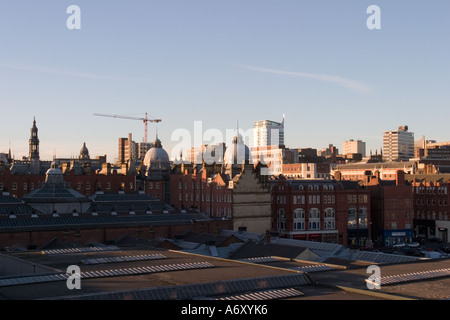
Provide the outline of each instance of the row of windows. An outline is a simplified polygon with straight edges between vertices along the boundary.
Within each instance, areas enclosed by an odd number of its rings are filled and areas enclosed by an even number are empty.
[[[200,184],[201,183],[197,182],[198,183],[192,182],[191,189],[193,190],[195,189],[200,190]],[[183,188],[183,182],[180,181],[179,184],[179,190],[182,190]],[[188,189],[189,184],[188,182],[184,182],[184,189]],[[204,190],[205,188],[205,184],[203,181],[201,184],[201,189]],[[219,190],[222,188],[219,184],[216,183],[216,189]]]
[[[34,190],[35,186],[35,185],[32,181],[30,184],[28,190],[28,184],[29,183],[25,182],[23,184],[23,190],[25,191],[30,190]],[[11,185],[11,189],[14,191],[18,190],[18,184],[17,182],[13,182]],[[0,181],[0,190],[1,192],[4,188],[3,182],[2,184]]]
[[[420,210],[415,212],[415,218],[419,219],[438,220],[448,220],[448,215],[447,211],[441,212],[443,211],[440,211],[436,213],[435,211],[431,212],[429,211],[425,212],[424,210]]]
[[[215,212],[215,216],[218,217],[231,218],[232,213],[232,209],[230,208],[219,208],[219,207],[214,210],[212,208],[208,207],[206,209],[206,214],[211,215]]]
[[[28,182],[24,182],[22,186],[24,191],[33,190],[35,189],[35,185],[32,181],[28,186]],[[11,184],[11,188],[13,191],[17,191],[19,185],[16,181]],[[91,188],[91,183],[87,181],[84,185],[84,189],[86,190],[90,190]],[[77,190],[81,190],[83,186],[82,182],[77,182],[75,187]],[[111,190],[111,182],[106,182],[106,190]],[[134,190],[134,183],[130,182],[128,186],[130,190]],[[120,190],[125,190],[125,183],[122,182],[120,185]],[[98,182],[97,185],[97,189],[102,189],[102,183]],[[4,190],[4,185],[0,181],[0,191]],[[157,183],[157,189],[159,189],[159,183]],[[150,188],[151,190],[152,188],[152,184]]]
[[[309,210],[308,219],[308,230],[320,230],[321,228],[320,210],[317,208],[313,208]],[[293,226],[294,230],[305,230],[306,223],[305,216],[305,212],[303,208],[298,208],[294,210],[294,215]],[[335,229],[335,212],[333,208],[327,208],[324,212],[324,229]],[[279,230],[286,230],[286,217],[284,209],[278,209],[278,219],[277,221]]]
[[[159,190],[160,188],[160,182],[155,182],[155,189]],[[149,182],[148,187],[150,188],[148,189],[153,189],[154,185],[153,182]]]
[[[226,195],[220,194],[216,195],[212,194],[201,194],[201,199],[202,203],[206,198],[206,202],[212,202],[216,201],[218,203],[223,202],[227,203],[231,203],[232,202],[232,198],[231,194]],[[194,193],[185,193],[184,201],[194,201]],[[183,201],[183,193],[180,192],[178,197],[179,201]],[[195,196],[195,201],[200,201],[200,194],[197,193]]]
[[[294,195],[293,198],[293,204],[306,204],[306,199],[309,199],[308,200],[308,204],[320,204],[321,202],[321,196],[319,195],[309,195],[308,198],[304,195]],[[335,196],[333,195],[327,195],[323,196],[323,203],[326,204],[334,204],[335,202]],[[279,195],[278,197],[277,195],[277,203],[280,204],[286,204],[286,201],[287,197],[283,195]]]
[[[437,187],[431,186],[423,187],[425,186],[415,187],[416,191],[416,194],[435,194],[437,190],[437,194],[447,194],[447,187]]]
[[[84,186],[85,191],[86,190],[90,190],[91,188],[91,184],[90,182],[86,182]],[[76,184],[76,188],[77,190],[81,190],[83,185],[81,182],[77,182]],[[124,190],[126,189],[126,185],[123,181],[119,186],[120,190]],[[131,181],[128,185],[128,189],[130,190],[134,190],[134,183],[132,182]],[[111,190],[111,182],[106,182],[106,190]],[[97,181],[96,187],[97,185],[97,189],[103,190],[102,189],[102,183],[98,182]]]
[[[425,199],[416,199],[416,205],[436,205],[436,203],[435,199],[427,199],[425,202]],[[437,204],[440,206],[447,206],[447,200],[445,199],[438,199]]]
[[[347,202],[350,203],[368,203],[368,195],[348,195],[347,198]]]
[[[398,225],[397,222],[386,222],[385,224],[385,228],[388,229],[398,229]],[[406,224],[405,222],[405,229],[411,229],[411,224],[407,222]]]
[[[319,185],[308,185],[306,188],[310,191],[316,191],[320,190],[320,189]],[[322,188],[322,190],[334,190],[334,185],[323,185]],[[298,190],[302,191],[306,189],[304,185],[298,185]],[[284,191],[285,189],[284,185],[279,185],[277,190]],[[275,186],[274,188],[276,188]]]
[[[353,229],[358,227],[361,228],[367,228],[368,224],[367,210],[365,207],[361,207],[360,209],[359,207],[359,211],[355,208],[349,208],[348,213],[348,228]]]

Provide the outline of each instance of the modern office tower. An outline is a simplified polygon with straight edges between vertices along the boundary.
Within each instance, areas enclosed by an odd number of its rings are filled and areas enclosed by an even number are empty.
[[[414,157],[414,133],[408,131],[408,126],[400,126],[398,130],[392,131],[383,131],[383,160],[388,161],[408,161],[409,159]]]
[[[119,138],[118,159],[118,163],[124,163],[131,159],[135,161],[144,158],[146,153],[151,146],[151,144],[143,142],[141,143],[137,143],[132,140],[132,135],[133,134],[129,133],[128,138]]]
[[[342,146],[343,150],[342,151],[344,155],[349,154],[354,154],[358,153],[362,155],[362,157],[366,157],[366,143],[360,140],[355,140],[351,139],[348,141],[344,141]]]
[[[265,120],[255,121],[253,127],[253,147],[263,147],[276,145],[279,146],[284,145],[284,114],[283,119],[281,123],[269,120]]]

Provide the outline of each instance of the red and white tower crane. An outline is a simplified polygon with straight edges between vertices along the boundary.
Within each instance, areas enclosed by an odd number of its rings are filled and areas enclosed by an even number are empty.
[[[146,145],[148,141],[148,122],[154,123],[158,123],[162,121],[162,119],[149,119],[147,113],[145,113],[145,117],[144,118],[140,117],[133,117],[124,115],[120,115],[100,114],[93,114],[96,116],[102,116],[116,118],[127,119],[134,120],[138,120],[143,121],[143,122],[145,126],[145,132],[144,141]]]

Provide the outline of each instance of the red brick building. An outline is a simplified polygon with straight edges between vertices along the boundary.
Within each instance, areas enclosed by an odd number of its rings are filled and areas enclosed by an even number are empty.
[[[414,216],[414,230],[417,237],[422,238],[432,238],[436,237],[441,239],[446,242],[449,240],[448,232],[449,218],[449,211],[450,195],[449,190],[450,174],[423,174],[421,175],[407,175],[406,178],[412,185]]]
[[[278,179],[273,181],[271,186],[272,202],[272,215],[273,219],[272,228],[278,232],[281,237],[336,243],[346,245],[365,246],[371,236],[369,232],[370,210],[370,193],[359,186],[358,182],[327,180],[288,180],[282,176]]]
[[[170,192],[171,196],[170,203],[174,208],[195,208],[203,212],[212,217],[221,218],[226,218],[230,219],[232,215],[232,190],[227,183],[225,177],[219,173],[213,173],[207,168],[200,170],[195,166],[186,166],[181,166],[182,172],[172,174],[170,178]]]
[[[88,173],[76,174],[74,170],[66,170],[64,174],[64,180],[74,189],[78,192],[86,196],[92,195],[97,191],[110,192],[125,191],[132,192],[136,191],[136,175],[130,175],[117,173],[117,171],[113,170],[107,174],[99,173],[90,170]],[[7,191],[12,195],[20,198],[39,187],[45,180],[45,174],[11,174],[10,168],[0,167],[0,192]]]
[[[367,176],[365,180],[360,182],[370,191],[371,201],[372,225],[372,234],[379,245],[384,246],[390,246],[399,243],[408,243],[413,242],[414,235],[413,230],[414,209],[413,204],[414,199],[411,184],[405,180],[405,174],[403,170],[397,171],[395,180],[382,180],[376,172],[374,176]]]

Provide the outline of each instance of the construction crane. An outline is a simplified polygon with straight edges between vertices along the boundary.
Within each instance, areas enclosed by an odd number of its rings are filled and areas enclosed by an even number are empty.
[[[147,113],[145,113],[145,117],[144,118],[140,117],[134,117],[122,115],[118,115],[100,114],[93,114],[96,116],[102,116],[116,118],[126,119],[135,120],[139,120],[144,122],[145,128],[145,133],[144,140],[146,145],[148,141],[148,122],[157,123],[161,122],[163,120],[161,119],[149,119],[147,115]]]

